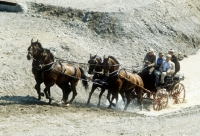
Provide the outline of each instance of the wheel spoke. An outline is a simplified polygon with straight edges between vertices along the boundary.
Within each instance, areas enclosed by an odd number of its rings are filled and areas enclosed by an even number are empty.
[[[154,110],[158,111],[163,109],[166,108],[166,107],[168,103],[168,93],[165,89],[161,89],[160,91],[159,89],[157,93],[156,93],[153,105],[154,106]]]
[[[174,101],[174,104],[177,104],[182,103],[185,98],[185,89],[183,85],[184,84],[178,83],[174,86],[174,87],[172,91],[171,96]]]

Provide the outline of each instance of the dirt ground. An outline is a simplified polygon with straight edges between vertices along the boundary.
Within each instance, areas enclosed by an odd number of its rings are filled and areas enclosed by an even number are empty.
[[[190,56],[181,61],[181,73],[185,74],[185,80],[181,82],[185,85],[186,91],[186,102],[182,104],[176,105],[169,104],[166,109],[158,112],[153,110],[151,101],[144,100],[144,108],[142,112],[134,101],[124,113],[121,101],[116,109],[108,109],[105,94],[102,98],[101,107],[96,108],[99,93],[97,90],[92,97],[90,106],[86,105],[89,90],[85,91],[81,85],[78,85],[78,94],[73,104],[68,106],[58,104],[62,96],[61,90],[55,86],[51,89],[52,95],[55,99],[51,105],[47,105],[47,100],[43,97],[41,101],[37,101],[37,95],[34,89],[35,82],[31,70],[31,61],[26,60],[27,49],[30,44],[31,38],[38,39],[44,47],[51,49],[55,56],[62,58],[66,58],[69,60],[81,62],[87,62],[90,53],[107,54],[111,54],[118,57],[124,65],[128,65],[130,61],[141,61],[141,58],[136,58],[129,57],[132,46],[122,46],[119,44],[114,44],[106,39],[102,39],[100,36],[91,34],[91,30],[82,23],[76,24],[72,27],[73,23],[67,24],[60,20],[53,19],[42,14],[24,13],[12,13],[0,12],[0,57],[1,61],[0,68],[0,135],[7,136],[13,135],[40,136],[46,135],[53,136],[71,135],[92,136],[104,135],[111,136],[123,135],[130,136],[136,135],[141,136],[190,136],[200,136],[200,101],[199,103],[200,95],[199,91],[200,87],[199,78],[200,74],[198,70],[199,64],[200,52],[195,49],[188,48],[187,53],[191,54],[196,50],[197,53]],[[96,10],[101,11],[106,3],[102,1]],[[117,4],[106,8],[108,10],[113,7],[113,11],[118,10]],[[89,4],[87,8],[89,9],[98,3],[94,0],[93,5]],[[71,7],[77,5],[70,0]],[[138,46],[137,52],[144,49]],[[151,4],[153,0],[143,5]],[[139,55],[144,57],[144,51]],[[55,5],[54,1],[48,1]],[[193,27],[199,28],[197,24]],[[174,47],[176,51],[180,48]],[[79,8],[82,4],[78,3]],[[138,5],[142,3],[137,1]],[[86,66],[83,66],[87,72]],[[196,23],[199,21],[194,19]],[[184,47],[188,43],[184,43]],[[121,5],[121,8],[126,5]],[[42,84],[42,89],[45,87]]]
[[[109,109],[104,106],[98,108],[94,105],[87,106],[85,103],[80,103],[76,102],[69,106],[59,105],[57,101],[50,105],[49,105],[44,101],[39,102],[34,96],[10,96],[10,99],[6,99],[7,96],[1,97],[0,112],[0,134],[3,135],[64,135],[112,135],[137,135],[141,136],[160,135],[170,135],[174,136],[181,135],[194,135],[198,136],[200,133],[199,128],[200,118],[199,93],[200,83],[196,84],[198,80],[192,83],[190,81],[197,79],[200,74],[195,71],[195,67],[199,67],[199,64],[193,64],[200,56],[200,51],[198,54],[189,57],[181,62],[186,78],[183,82],[185,85],[187,92],[186,103],[178,105],[170,105],[164,110],[155,112],[150,105],[151,110],[140,111],[136,109],[131,109],[129,106],[129,110],[125,112],[120,109]],[[190,64],[188,63],[192,63],[194,67],[190,69],[185,68]]]

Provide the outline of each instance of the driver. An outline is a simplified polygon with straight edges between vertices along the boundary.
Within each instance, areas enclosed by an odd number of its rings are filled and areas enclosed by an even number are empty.
[[[154,54],[154,50],[151,48],[147,53],[144,59],[144,62],[145,64],[143,68],[142,72],[151,74],[154,70],[155,69],[156,59],[156,55]]]
[[[160,67],[160,71],[162,72],[161,77],[161,83],[164,84],[164,79],[166,75],[172,75],[175,71],[175,65],[171,60],[171,56],[169,53],[166,57],[166,61],[163,62]]]

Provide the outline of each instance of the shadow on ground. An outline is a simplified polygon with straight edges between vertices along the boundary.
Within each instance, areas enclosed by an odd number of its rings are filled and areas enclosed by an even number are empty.
[[[1,103],[0,101],[0,105],[4,105],[19,104],[24,104],[22,105],[30,104],[28,105],[32,104],[45,105],[49,104],[48,103],[43,101],[40,101],[36,98],[32,96],[26,95],[28,96],[1,96],[0,99]]]

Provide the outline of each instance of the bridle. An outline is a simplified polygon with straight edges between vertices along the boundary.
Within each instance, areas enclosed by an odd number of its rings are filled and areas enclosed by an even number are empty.
[[[88,62],[90,66],[94,66],[93,71],[91,72],[99,74],[103,74],[102,70],[101,72],[95,71],[96,67],[99,66],[104,66],[102,65],[98,65],[97,62],[98,64],[97,60],[101,61],[99,62],[102,63],[102,59],[98,56],[96,54],[94,59],[90,59]],[[89,61],[92,61],[92,64],[89,63]]]
[[[105,66],[104,67],[108,67],[108,68],[107,70],[106,68],[107,72],[106,74],[110,77],[113,77],[119,75],[119,73],[121,69],[120,64],[118,64],[112,65],[112,64],[109,60],[109,58],[107,62],[108,66],[103,65]],[[116,70],[110,73],[109,74],[109,69],[113,66],[118,66],[120,67]],[[105,68],[104,68],[104,72],[105,72]],[[105,74],[106,73],[104,73],[104,74]],[[113,76],[113,74],[114,74],[114,75]]]
[[[30,47],[30,49],[28,51],[29,54],[31,54],[33,61],[40,63],[39,64],[39,68],[35,66],[34,68],[38,69],[36,70],[48,71],[49,71],[54,68],[56,61],[55,57],[54,56],[55,55],[52,55],[53,57],[53,62],[47,63],[49,64],[44,64],[44,62],[36,59],[36,58],[33,57],[33,55],[36,50],[37,49],[32,49],[32,47]],[[51,65],[51,67],[49,69],[45,70],[44,69],[44,67],[48,66]],[[31,50],[33,51],[30,51]]]

